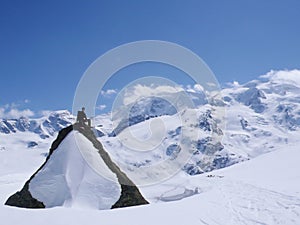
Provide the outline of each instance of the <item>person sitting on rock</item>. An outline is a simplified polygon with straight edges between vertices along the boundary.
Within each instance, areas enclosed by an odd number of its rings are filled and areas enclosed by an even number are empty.
[[[85,111],[85,106],[84,108],[83,106],[81,111],[78,111],[77,116],[77,121],[80,125],[85,126],[86,124],[84,123],[88,122],[88,126],[91,127],[91,120],[87,118]]]

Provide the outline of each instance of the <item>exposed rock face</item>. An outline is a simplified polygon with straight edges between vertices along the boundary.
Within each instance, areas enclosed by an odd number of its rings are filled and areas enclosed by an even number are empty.
[[[32,180],[35,176],[46,164],[50,160],[51,156],[65,138],[73,129],[78,131],[85,136],[88,140],[92,142],[95,148],[97,149],[100,156],[111,171],[116,174],[119,183],[121,187],[121,194],[119,200],[110,208],[117,208],[137,205],[148,204],[148,203],[141,194],[138,189],[135,185],[120,169],[111,159],[107,152],[103,148],[102,144],[99,142],[90,128],[86,127],[80,127],[76,124],[67,127],[61,130],[58,135],[57,139],[53,142],[49,152],[48,156],[43,164],[30,178],[25,184],[22,190],[9,197],[5,204],[7,205],[20,207],[27,208],[45,208],[45,204],[38,200],[33,197],[29,190],[29,185]]]
[[[26,208],[45,208],[45,205],[41,202],[34,198],[32,196],[28,189],[29,189],[28,186],[29,182],[26,182],[26,183],[22,189],[22,190],[17,192],[13,195],[9,197],[5,204],[6,205],[19,207]]]
[[[121,195],[119,199],[112,207],[112,209],[115,208],[120,208],[125,207],[138,205],[149,204],[144,198],[141,194],[136,186],[128,185],[121,184],[121,188],[122,190]]]

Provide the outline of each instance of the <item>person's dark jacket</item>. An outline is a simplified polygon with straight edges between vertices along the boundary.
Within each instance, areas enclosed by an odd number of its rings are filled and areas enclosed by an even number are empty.
[[[80,123],[85,123],[83,122],[87,121],[87,117],[84,111],[78,111],[77,116],[77,121]]]

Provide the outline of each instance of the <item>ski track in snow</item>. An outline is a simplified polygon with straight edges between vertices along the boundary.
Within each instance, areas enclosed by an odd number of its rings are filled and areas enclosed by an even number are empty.
[[[277,192],[259,187],[239,181],[228,180],[226,181],[218,182],[215,184],[219,193],[222,196],[229,214],[230,214],[230,224],[297,224],[297,220],[299,223],[300,207],[300,200],[299,198],[287,195]]]
[[[108,224],[114,224],[121,221],[125,224],[141,224],[150,225],[153,221],[152,216],[158,213],[158,217],[161,217],[161,224],[181,224],[183,216],[189,224],[230,225],[240,224],[253,225],[263,224],[266,225],[274,224],[291,225],[299,224],[300,218],[300,198],[291,196],[234,179],[214,177],[209,177],[201,176],[197,182],[200,190],[198,194],[194,195],[184,196],[186,190],[193,191],[187,188],[183,188],[184,184],[173,188],[170,186],[168,191],[163,192],[163,196],[169,196],[171,202],[163,203],[161,198],[159,203],[148,206],[135,207],[115,210],[110,210],[99,214],[99,210],[91,210],[91,218],[95,218],[88,224],[95,224],[103,218],[103,223]],[[25,221],[37,221],[29,218],[31,214],[30,211],[37,217],[41,217],[38,222],[45,218],[53,217],[48,224],[62,224],[59,220],[68,221],[68,217],[75,217],[72,220],[74,225],[81,224],[76,222],[76,217],[82,222],[82,217],[88,211],[74,211],[72,214],[72,209],[66,209],[69,211],[64,211],[67,215],[64,220],[61,214],[57,214],[59,210],[64,210],[60,207],[50,210],[28,210],[11,208],[2,206],[3,210],[0,206],[0,215],[4,216],[4,219],[9,220],[5,215],[6,210],[12,210],[16,216],[12,221],[22,220],[23,216],[27,216]],[[2,181],[6,180],[6,184],[15,183],[22,183],[13,175],[9,176],[1,177],[1,189],[5,188]],[[137,221],[129,223],[136,213],[136,209],[146,219],[142,223]],[[177,193],[182,192],[182,195],[178,194],[171,195],[174,191]],[[182,209],[182,212],[175,212],[176,209]],[[166,219],[172,214],[173,218]],[[7,222],[6,224],[16,224]],[[121,216],[119,219],[117,215]]]

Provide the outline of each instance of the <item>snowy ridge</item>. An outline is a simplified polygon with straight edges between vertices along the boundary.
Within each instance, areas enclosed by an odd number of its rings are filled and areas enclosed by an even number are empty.
[[[21,117],[18,119],[0,119],[0,133],[7,134],[15,133],[20,132],[30,132],[38,134],[42,139],[53,137],[58,131],[74,122],[75,118],[69,111],[65,110],[61,110],[59,111],[50,112],[48,116],[45,116],[41,118],[36,119],[32,119]]]

